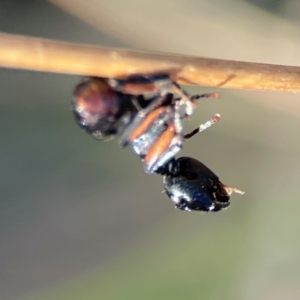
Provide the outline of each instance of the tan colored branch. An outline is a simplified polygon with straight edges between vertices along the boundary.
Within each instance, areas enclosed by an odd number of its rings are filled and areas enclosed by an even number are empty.
[[[0,33],[0,67],[37,71],[94,76],[122,78],[134,74],[148,74],[167,73],[179,83],[231,88],[271,90],[293,92],[300,92],[300,67],[286,66],[213,59],[181,55],[150,53],[73,44],[23,36],[12,35]]]

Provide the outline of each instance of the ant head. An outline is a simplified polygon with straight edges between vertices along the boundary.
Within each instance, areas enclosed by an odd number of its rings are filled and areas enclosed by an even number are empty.
[[[79,126],[83,128],[87,132],[91,134],[96,138],[101,139],[105,139],[117,133],[118,131],[117,121],[124,115],[125,110],[124,106],[127,104],[125,96],[113,90],[109,85],[105,79],[92,77],[83,79],[75,88],[73,95],[72,107],[75,118]]]
[[[168,164],[161,173],[164,177],[163,181],[166,194],[167,194],[174,203],[176,208],[183,210],[189,211],[193,210],[197,211],[214,212],[224,209],[230,205],[230,192],[227,187],[220,182],[218,177],[208,168],[199,161],[193,158],[187,157],[182,157],[176,160],[175,159],[168,163]]]

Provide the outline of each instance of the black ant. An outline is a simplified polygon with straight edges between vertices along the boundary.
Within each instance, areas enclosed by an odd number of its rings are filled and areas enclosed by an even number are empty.
[[[178,84],[170,79],[169,75],[164,75],[135,76],[125,79],[85,78],[76,86],[72,103],[73,111],[78,123],[84,130],[100,140],[107,140],[121,132],[120,145],[124,147],[131,143],[133,150],[144,162],[144,169],[146,173],[156,173],[164,176],[165,191],[178,208],[186,210],[217,211],[229,206],[229,196],[233,191],[243,193],[237,189],[227,187],[220,182],[217,176],[200,162],[192,158],[183,157],[176,160],[175,156],[181,149],[184,141],[209,127],[221,119],[218,113],[212,119],[201,125],[189,133],[184,135],[183,130],[182,119],[192,115],[196,100],[203,98],[218,98],[218,93],[205,94],[189,96]],[[179,112],[184,105],[184,114]]]

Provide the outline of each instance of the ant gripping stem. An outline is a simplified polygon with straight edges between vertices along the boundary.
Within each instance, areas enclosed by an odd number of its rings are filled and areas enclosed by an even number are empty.
[[[191,115],[195,105],[195,101],[201,98],[217,98],[219,93],[206,94],[189,96],[177,83],[172,81],[167,74],[157,76],[136,76],[123,80],[99,78],[87,78],[80,82],[75,89],[72,105],[74,114],[78,124],[89,133],[98,139],[104,140],[122,132],[120,143],[122,147],[130,143],[135,154],[143,160],[146,173],[156,173],[162,175],[166,193],[174,203],[176,207],[183,210],[216,211],[226,208],[229,204],[229,197],[232,192],[243,193],[240,190],[223,185],[215,174],[200,162],[195,159],[187,157],[175,158],[181,149],[184,141],[208,128],[221,119],[218,113],[213,118],[198,127],[184,136],[182,119]],[[180,108],[183,104],[185,108],[184,115],[180,115]],[[176,93],[180,98],[175,98]]]

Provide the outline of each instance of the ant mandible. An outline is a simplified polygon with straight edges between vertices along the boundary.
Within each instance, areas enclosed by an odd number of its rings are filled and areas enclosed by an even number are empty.
[[[196,100],[203,98],[218,98],[218,93],[205,94],[189,96],[178,84],[170,79],[169,75],[163,74],[162,75],[140,76],[133,76],[125,79],[103,78],[92,77],[83,79],[75,88],[72,104],[74,114],[79,126],[99,140],[107,140],[122,132],[119,144],[124,147],[131,143],[133,150],[144,162],[144,169],[146,173],[163,175],[166,194],[171,198],[177,208],[185,210],[218,211],[229,205],[229,197],[232,192],[243,193],[237,189],[228,187],[222,184],[214,173],[196,159],[183,157],[176,160],[175,156],[182,149],[183,141],[208,128],[221,119],[219,113],[189,133],[184,135],[183,130],[182,119],[192,115]],[[184,114],[180,113],[181,106],[184,106]]]

